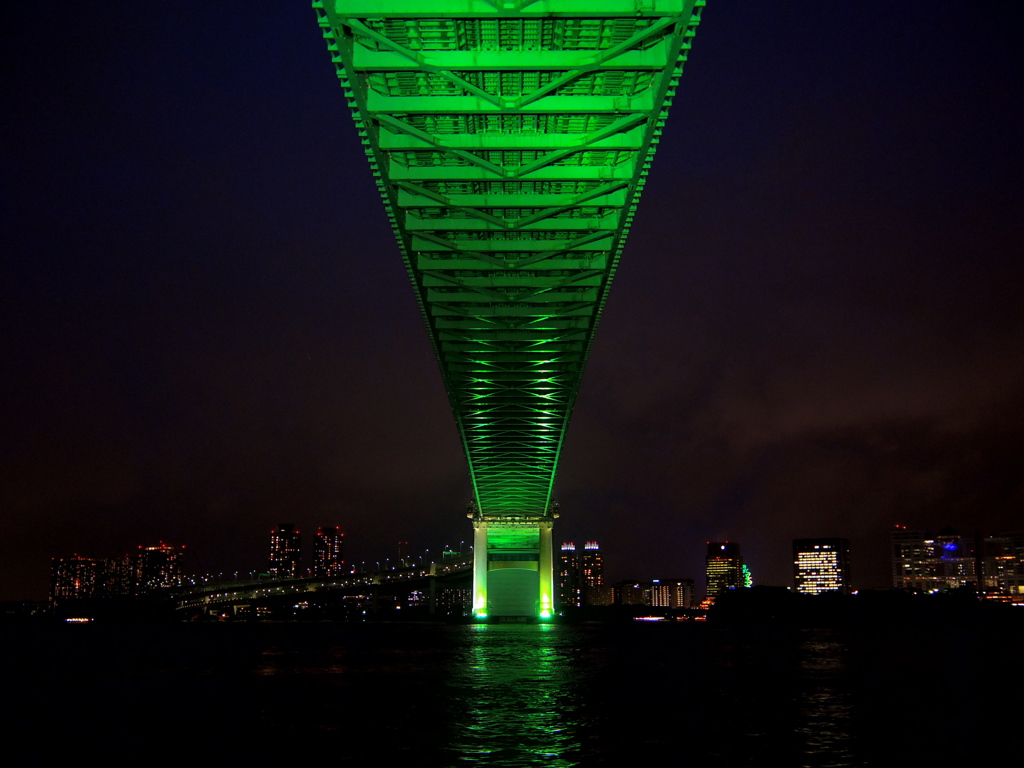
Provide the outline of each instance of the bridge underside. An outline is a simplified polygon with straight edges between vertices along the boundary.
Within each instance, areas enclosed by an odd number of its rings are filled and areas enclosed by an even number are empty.
[[[313,4],[428,326],[466,453],[474,488],[475,566],[474,611],[476,615],[549,617],[552,613],[551,494],[562,443],[593,337],[705,0],[316,0]]]

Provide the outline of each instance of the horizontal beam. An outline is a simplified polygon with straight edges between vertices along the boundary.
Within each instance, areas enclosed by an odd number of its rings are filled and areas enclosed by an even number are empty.
[[[405,151],[428,150],[439,147],[469,151],[552,151],[566,149],[605,151],[636,151],[642,146],[644,130],[640,128],[618,132],[606,137],[589,142],[587,133],[496,133],[444,134],[436,136],[433,144],[416,136],[389,130],[382,126],[379,133],[380,148],[386,151]]]
[[[467,113],[490,114],[569,114],[584,115],[638,113],[651,113],[655,106],[652,96],[648,91],[630,96],[599,96],[555,95],[543,97],[520,107],[515,106],[515,99],[507,98],[507,108],[479,96],[389,96],[371,90],[366,94],[367,114],[371,118],[380,113],[389,115],[399,113],[408,115],[423,114],[463,114]]]
[[[471,208],[545,208],[562,206],[583,207],[623,207],[626,203],[627,193],[624,189],[579,202],[573,202],[578,193],[568,193],[562,194],[521,192],[517,193],[446,193],[445,196],[452,206]],[[397,196],[398,206],[402,208],[436,206],[436,200],[399,189]]]
[[[598,232],[596,237],[582,241],[575,239],[543,240],[524,237],[520,239],[515,238],[514,234],[503,240],[483,240],[479,239],[447,241],[451,244],[436,242],[442,238],[432,239],[427,232],[418,232],[410,238],[410,247],[415,252],[458,252],[463,250],[475,253],[496,254],[515,252],[548,252],[559,254],[576,250],[603,252],[610,251],[614,246],[613,234]]]
[[[449,303],[452,299],[445,297],[446,301],[438,301],[436,295],[430,305],[430,314],[437,317],[446,316],[493,318],[538,318],[584,316],[589,317],[595,314],[596,307],[589,305],[576,306],[569,308],[547,305],[532,306],[524,304],[516,304],[486,305],[459,307]]]
[[[506,231],[512,229],[523,232],[546,232],[562,230],[591,231],[617,231],[621,225],[619,213],[608,214],[602,217],[592,217],[572,219],[560,219],[552,217],[531,222],[521,227],[510,227],[509,224],[514,224],[515,220],[507,221],[505,226],[474,218],[421,218],[406,212],[403,222],[404,228],[410,232],[448,230],[460,230],[484,233]]]
[[[424,64],[458,72],[485,71],[556,71],[581,69],[594,63],[594,51],[557,50],[499,51],[479,51],[435,50],[421,51],[422,63],[392,50],[374,50],[357,43],[353,50],[354,69],[360,73],[419,70]],[[660,70],[667,66],[668,41],[661,41],[648,48],[623,52],[602,62],[600,69],[630,71]]]
[[[520,288],[553,288],[565,284],[568,278],[563,277],[547,277],[539,275],[492,273],[478,276],[466,276],[458,278],[465,287]],[[586,286],[595,287],[601,285],[604,279],[602,274],[594,274],[590,270],[577,274],[577,279],[572,281],[572,286]],[[422,281],[422,285],[429,287],[451,286],[451,282],[438,275],[432,274],[425,274]]]
[[[314,0],[314,8],[324,8],[333,20],[343,21],[347,18],[365,19],[428,18],[494,18],[497,14],[504,18],[571,17],[598,18],[614,18],[657,17],[682,14],[692,3],[685,0],[645,0],[641,4],[631,0],[550,0],[503,2],[484,0],[461,0],[457,4],[445,0],[356,0]]]
[[[512,180],[519,182],[576,181],[598,181],[602,182],[631,179],[635,173],[635,168],[632,162],[624,162],[614,165],[549,165],[521,175],[517,174],[516,169],[508,169],[502,174],[477,166],[404,166],[391,161],[388,165],[389,178],[394,181],[435,182],[439,181],[454,182],[470,181],[505,182]]]

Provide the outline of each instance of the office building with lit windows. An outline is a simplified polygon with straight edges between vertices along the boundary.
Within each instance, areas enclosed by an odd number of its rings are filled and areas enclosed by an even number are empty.
[[[292,524],[280,524],[271,534],[268,570],[272,574],[282,578],[294,578],[300,576],[300,561],[301,535]]]
[[[50,600],[56,604],[71,599],[98,598],[122,598],[145,594],[150,591],[179,585],[181,580],[181,553],[179,548],[162,542],[152,546],[140,546],[136,552],[115,558],[90,558],[74,555],[70,557],[52,559]]]
[[[625,580],[614,585],[614,604],[619,605],[644,605],[647,597],[647,592],[641,582],[630,580]]]
[[[573,542],[563,543],[558,561],[557,584],[559,607],[578,607],[596,602],[605,602],[603,587],[604,582],[603,559],[597,541],[588,541],[580,551]]]
[[[103,592],[107,595],[114,597],[123,597],[139,594],[139,555],[135,553],[107,559],[105,563]]]
[[[314,541],[313,575],[319,577],[335,577],[343,574],[344,564],[344,535],[338,526],[318,528]]]
[[[51,565],[51,578],[50,601],[55,604],[70,600],[95,597],[102,594],[105,569],[103,560],[73,555],[65,558],[53,558]]]
[[[586,604],[592,606],[606,606],[614,604],[614,598],[615,592],[612,584],[605,583],[600,585],[589,587],[585,589],[585,596]]]
[[[557,582],[558,608],[575,607],[582,605],[582,587],[579,570],[579,559],[575,544],[571,542],[562,542],[558,561]]]
[[[662,607],[675,609],[692,607],[694,603],[694,583],[692,579],[657,579],[645,585],[644,604],[654,607]]]
[[[984,598],[1017,604],[1024,604],[1024,534],[1004,533],[983,538],[980,544],[979,561],[981,570],[980,587],[981,594]]]
[[[580,556],[580,570],[583,587],[583,604],[590,604],[590,594],[604,584],[604,577],[603,560],[599,546],[596,541],[586,541]]]
[[[823,538],[821,539],[798,539],[793,541],[793,555],[795,588],[798,593],[813,595],[828,593],[850,594],[849,565],[849,540],[838,538]]]
[[[977,584],[974,543],[971,539],[961,536],[951,528],[944,529],[936,535],[928,532],[910,531],[898,525],[891,535],[893,578],[894,588],[917,592],[934,593]]]
[[[735,542],[707,542],[707,548],[706,565],[707,597],[712,600],[726,590],[749,586],[749,579],[741,557],[739,544]]]
[[[175,586],[180,583],[181,573],[181,553],[177,547],[161,542],[152,546],[140,546],[136,561],[136,582],[138,590],[142,592]]]

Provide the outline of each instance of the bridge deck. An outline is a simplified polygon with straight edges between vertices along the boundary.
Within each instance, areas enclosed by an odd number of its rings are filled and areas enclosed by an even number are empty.
[[[313,4],[431,335],[465,449],[481,516],[493,520],[547,515],[561,446],[593,337],[705,0],[458,0],[318,0]]]

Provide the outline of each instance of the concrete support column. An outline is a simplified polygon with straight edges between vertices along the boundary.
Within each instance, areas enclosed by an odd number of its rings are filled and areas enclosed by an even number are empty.
[[[554,614],[554,593],[552,531],[553,523],[549,521],[542,521],[539,525],[539,610],[538,615],[540,619],[551,619]]]
[[[472,614],[473,618],[486,618],[488,613],[487,598],[488,557],[487,538],[487,523],[481,520],[474,520],[474,558],[473,575]]]

